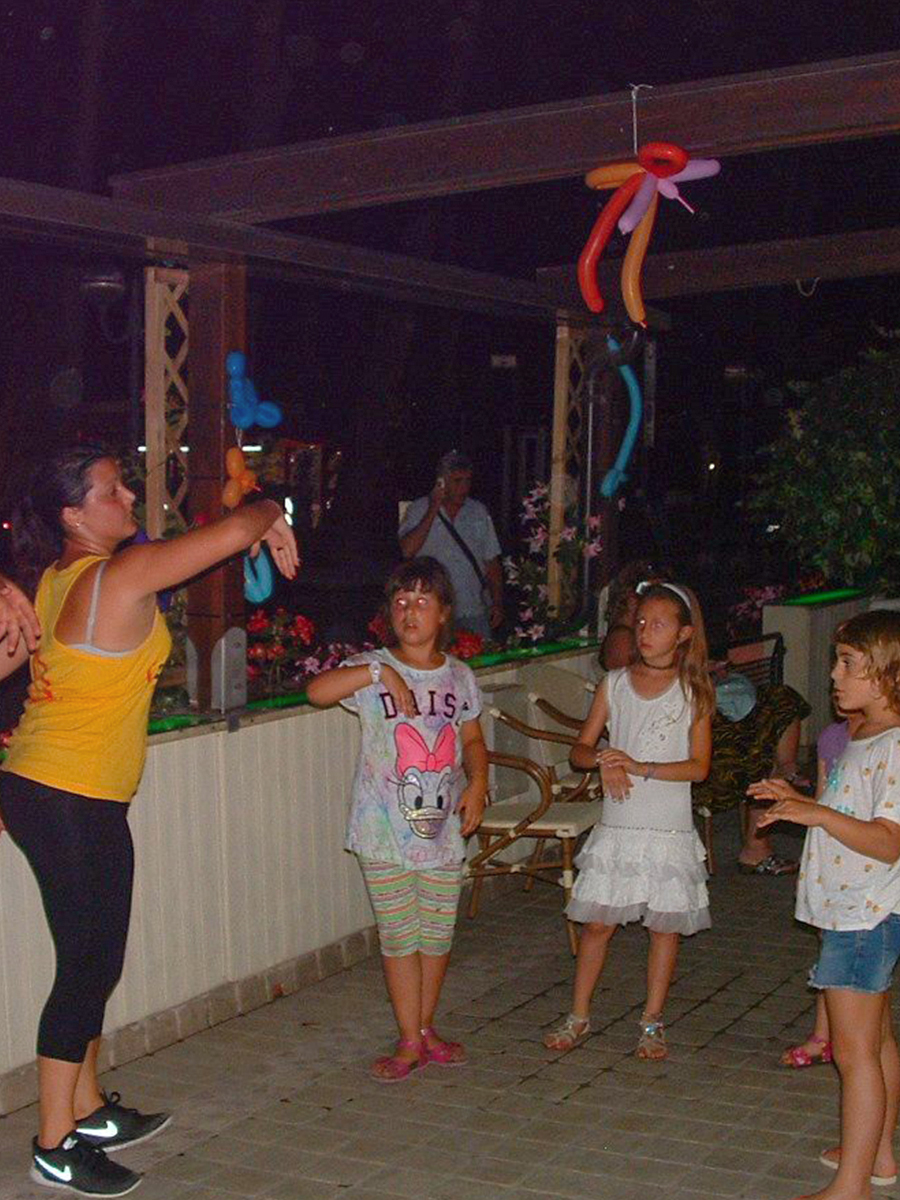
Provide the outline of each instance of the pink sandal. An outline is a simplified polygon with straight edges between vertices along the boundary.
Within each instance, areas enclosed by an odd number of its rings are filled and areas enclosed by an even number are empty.
[[[422,1049],[426,1063],[434,1063],[440,1066],[457,1067],[467,1064],[467,1054],[464,1047],[461,1043],[441,1039],[432,1026],[422,1030]],[[434,1044],[429,1044],[429,1038],[434,1039]]]
[[[803,1043],[786,1049],[780,1058],[781,1065],[793,1069],[801,1069],[822,1064],[830,1064],[833,1060],[832,1047],[829,1040],[816,1035],[810,1035]],[[806,1043],[812,1043],[822,1047],[821,1052],[812,1056],[805,1048]]]
[[[413,1050],[417,1052],[418,1058],[411,1060],[401,1059],[397,1053],[379,1058],[371,1065],[370,1073],[376,1081],[387,1084],[401,1081],[409,1076],[412,1072],[425,1066],[429,1059],[423,1042],[417,1042],[402,1038],[397,1041],[396,1051],[404,1050]]]

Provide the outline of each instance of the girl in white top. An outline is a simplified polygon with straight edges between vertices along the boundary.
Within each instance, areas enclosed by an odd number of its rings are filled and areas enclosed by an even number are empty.
[[[832,769],[818,804],[797,792],[785,780],[765,779],[747,789],[755,798],[775,800],[760,822],[792,821],[808,827],[799,876],[796,916],[822,930],[820,956],[810,976],[811,986],[824,991],[834,1057],[841,1076],[841,1144],[821,1152],[819,1162],[837,1172],[831,1185],[813,1195],[820,1200],[854,1200],[871,1195],[870,1184],[889,1186],[897,1180],[897,1166],[892,1140],[900,1107],[900,1057],[892,1028],[889,988],[900,953],[900,613],[876,610],[851,617],[835,630],[836,660],[832,673],[836,703],[842,710],[862,713],[863,718]]]
[[[569,918],[582,924],[571,1015],[543,1039],[548,1048],[567,1052],[590,1036],[589,1006],[616,925],[642,919],[649,932],[648,986],[637,1053],[641,1058],[662,1059],[667,1054],[662,1012],[676,962],[679,937],[710,926],[703,849],[692,822],[690,782],[705,779],[711,759],[711,717],[715,700],[707,669],[707,643],[697,598],[683,585],[655,582],[637,586],[640,597],[636,620],[637,660],[626,668],[610,672],[601,685],[569,759],[574,768],[586,771],[599,766],[605,799],[601,823],[593,831],[576,861],[580,870],[567,911]],[[608,725],[610,747],[597,753],[596,744]]]

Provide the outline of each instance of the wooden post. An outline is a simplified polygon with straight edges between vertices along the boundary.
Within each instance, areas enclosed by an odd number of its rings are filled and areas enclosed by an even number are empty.
[[[192,399],[189,426],[189,512],[192,520],[217,518],[225,514],[220,495],[226,478],[225,453],[234,443],[233,428],[229,419],[225,358],[230,350],[246,349],[245,305],[246,275],[244,266],[215,263],[202,263],[190,266],[190,391]],[[243,625],[244,615],[242,563],[239,556],[193,581],[188,587],[188,634],[196,649],[198,661],[198,705],[203,710],[211,707],[211,654],[216,643],[231,626]]]
[[[561,576],[560,567],[554,556],[564,524],[566,501],[567,458],[570,381],[569,375],[572,332],[569,322],[561,318],[557,324],[554,387],[554,402],[551,459],[549,536],[548,559],[548,600],[550,605],[558,609],[561,599]]]

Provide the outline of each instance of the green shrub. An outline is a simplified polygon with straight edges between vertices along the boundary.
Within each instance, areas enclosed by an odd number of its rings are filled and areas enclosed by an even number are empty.
[[[900,349],[866,351],[857,364],[817,383],[796,383],[789,385],[802,404],[787,413],[787,427],[768,451],[750,501],[750,509],[769,525],[778,525],[777,536],[800,568],[819,568],[831,585],[859,586],[900,593]]]

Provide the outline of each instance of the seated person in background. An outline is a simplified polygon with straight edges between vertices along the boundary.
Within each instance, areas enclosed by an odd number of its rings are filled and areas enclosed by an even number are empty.
[[[810,706],[793,688],[777,683],[757,688],[754,702],[751,693],[734,685],[739,678],[727,661],[711,664],[711,672],[725,711],[718,707],[712,718],[712,763],[707,779],[692,787],[694,807],[707,807],[714,812],[733,807],[743,798],[750,783],[763,776],[796,779],[801,721],[811,712]],[[629,664],[637,653],[633,626],[641,582],[655,577],[640,574],[650,564],[638,562],[625,565],[610,585],[607,612],[608,628],[598,656],[603,669],[612,670]],[[761,807],[749,807],[747,829],[738,857],[739,867],[743,872],[764,875],[781,875],[796,872],[799,863],[775,855],[769,830],[757,831]]]

